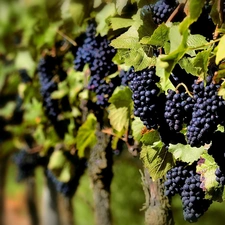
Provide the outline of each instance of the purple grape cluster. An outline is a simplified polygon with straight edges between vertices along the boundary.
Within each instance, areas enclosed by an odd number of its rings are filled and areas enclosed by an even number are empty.
[[[190,222],[197,222],[198,218],[202,216],[208,209],[211,204],[212,204],[212,200],[205,199],[205,194],[201,187],[200,186],[201,184],[200,179],[200,175],[198,174],[193,170],[189,172],[189,177],[186,178],[181,192],[181,197],[183,208],[183,213],[184,219]]]
[[[225,177],[224,173],[219,169],[221,168],[217,168],[215,172],[216,177],[216,181],[221,185],[224,186],[225,184]]]
[[[217,95],[220,84],[213,84],[211,75],[207,78],[206,87],[203,81],[200,82],[196,81],[193,85],[193,98],[195,102],[192,114],[192,118],[188,126],[187,131],[187,135],[188,143],[192,146],[198,147],[207,143],[208,145],[211,140],[213,134],[217,128],[218,124],[224,123],[224,117],[223,115],[225,111],[225,102],[222,97]]]
[[[58,89],[57,83],[53,81],[53,77],[55,76],[56,72],[56,61],[54,57],[47,55],[45,57],[40,59],[38,66],[38,71],[39,79],[41,87],[40,88],[41,94],[43,98],[43,105],[46,111],[46,113],[51,122],[53,122],[57,121],[57,118],[60,113],[59,105],[58,104],[58,100],[55,100],[51,98],[51,93],[56,90]]]
[[[160,91],[156,84],[159,80],[159,77],[156,76],[155,72],[155,67],[151,67],[151,68],[140,71],[130,71],[129,77],[130,83],[129,85],[132,91],[133,92],[132,97],[134,104],[134,115],[140,118],[143,122],[147,129],[156,129],[158,128],[159,118],[159,106],[161,103],[158,96]]]
[[[174,130],[174,131],[178,132],[182,129],[183,123],[187,123],[189,122],[192,111],[193,104],[193,100],[187,93],[183,92],[180,93],[179,91],[176,92],[172,90],[168,90],[168,93],[166,97],[165,109],[164,116],[168,125],[170,128],[170,130]]]
[[[167,172],[166,176],[166,180],[164,184],[165,186],[165,193],[168,197],[178,193],[181,197],[183,208],[183,213],[184,219],[190,222],[195,222],[203,215],[205,211],[207,211],[212,202],[213,201],[205,199],[205,194],[201,187],[200,175],[196,173],[195,168],[196,164],[191,165],[187,165],[183,164],[179,164]]]
[[[115,88],[121,84],[121,81],[117,79],[111,79],[111,82],[106,83],[105,79],[108,75],[112,74],[118,70],[117,65],[112,62],[112,60],[116,53],[115,49],[111,45],[110,47],[110,42],[106,36],[101,36],[96,34],[96,24],[94,21],[90,21],[86,31],[85,36],[84,43],[77,49],[74,62],[76,70],[82,70],[85,64],[89,64],[89,68],[91,73],[90,80],[88,85],[88,89],[96,93],[97,99],[97,104],[106,107],[108,104],[108,99],[112,94]]]
[[[151,5],[151,8],[153,20],[156,24],[160,24],[166,21],[172,13],[178,4],[176,1],[172,0],[160,0],[155,3],[156,4]]]

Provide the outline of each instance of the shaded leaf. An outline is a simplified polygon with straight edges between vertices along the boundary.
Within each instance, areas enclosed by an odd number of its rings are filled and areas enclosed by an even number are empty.
[[[143,145],[142,148],[140,155],[140,159],[141,158],[143,162],[145,167],[149,170],[150,175],[154,181],[163,177],[166,173],[169,170],[174,166],[174,162],[173,155],[169,152],[161,141],[157,142],[156,142],[151,146],[147,146]]]

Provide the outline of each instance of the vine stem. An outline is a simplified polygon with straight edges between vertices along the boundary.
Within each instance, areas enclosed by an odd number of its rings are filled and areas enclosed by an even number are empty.
[[[5,182],[7,170],[8,160],[8,155],[1,158],[0,169],[0,225],[4,225],[5,223],[4,217],[5,213],[5,192],[4,194],[5,188]]]
[[[221,39],[222,38],[218,38],[218,39],[210,41],[210,42],[203,45],[202,45],[195,47],[190,47],[186,50],[188,51],[193,50],[199,50],[197,49],[201,48],[211,45],[220,41]]]
[[[180,83],[176,86],[176,90],[175,88],[176,92],[180,86],[183,86],[185,88],[186,92],[186,94],[187,92],[189,96],[193,98],[193,96],[190,92],[187,87],[184,83]]]
[[[94,207],[95,225],[112,225],[112,219],[110,205],[110,187],[113,175],[112,168],[112,161],[111,144],[111,140],[110,136],[100,131],[99,127],[96,133],[97,139],[97,143],[91,150],[89,160],[88,162],[89,166],[88,170],[89,176],[91,180],[93,191]]]
[[[57,33],[64,38],[74,46],[77,46],[77,43],[72,39],[59,30],[57,30]]]
[[[27,178],[26,181],[27,203],[30,217],[32,225],[39,225],[39,218],[37,206],[36,199],[36,186],[35,177],[32,176],[32,177]]]

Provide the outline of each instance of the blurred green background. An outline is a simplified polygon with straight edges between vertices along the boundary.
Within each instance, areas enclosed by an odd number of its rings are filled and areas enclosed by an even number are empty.
[[[141,209],[145,200],[143,190],[141,184],[141,173],[140,175],[141,165],[139,159],[131,157],[125,149],[121,156],[114,156],[114,164],[113,169],[114,175],[111,190],[111,204],[113,220],[114,225],[123,225],[127,224],[132,225],[144,225],[144,211]],[[9,163],[6,186],[6,200],[8,203],[6,216],[11,216],[11,218],[6,218],[10,223],[15,218],[17,218],[17,225],[29,225],[29,218],[24,200],[26,189],[25,183],[20,183],[16,182],[16,166],[11,162]],[[86,172],[82,178],[77,192],[73,199],[75,215],[75,220],[77,225],[94,225],[92,191],[88,175]],[[224,214],[225,203],[220,203],[214,202],[204,216],[200,218],[196,225],[225,225],[225,212]],[[175,224],[180,225],[186,225],[191,224],[183,220],[183,218],[181,202],[179,196],[175,196],[172,200],[172,208],[175,221]],[[40,212],[41,214],[41,205],[42,193],[44,182],[43,170],[39,167],[36,171],[37,189],[37,196]],[[13,224],[5,224],[9,225]]]

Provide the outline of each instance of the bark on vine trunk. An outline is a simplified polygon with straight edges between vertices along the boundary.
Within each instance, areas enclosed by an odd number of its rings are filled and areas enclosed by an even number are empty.
[[[5,182],[7,170],[8,156],[5,157],[1,159],[0,168],[0,225],[4,225],[5,221],[4,219],[5,211],[5,193],[4,195]]]
[[[112,160],[111,145],[110,138],[107,134],[103,134],[99,129],[96,134],[98,141],[97,143],[91,150],[89,161],[89,167],[88,169],[92,184],[93,188],[94,207],[95,211],[94,210],[95,218],[95,225],[111,225],[112,223],[111,217],[110,202],[110,186],[112,179],[113,175],[112,168]]]
[[[66,197],[62,196],[64,195],[59,195],[59,203],[60,201],[59,207],[59,211],[61,216],[60,220],[61,218],[61,224],[64,225],[74,225],[73,208],[72,202],[72,198]]]
[[[31,225],[39,225],[39,218],[37,206],[36,197],[36,186],[35,177],[31,177],[27,178],[26,182],[27,198],[27,202],[29,214],[30,215]]]
[[[45,184],[43,192],[42,211],[42,224],[45,225],[61,225],[60,220],[60,216],[59,216],[57,192],[53,182],[49,179],[47,179],[46,186]]]
[[[146,202],[145,205],[146,210],[145,213],[145,221],[146,225],[174,225],[173,215],[172,214],[170,202],[167,196],[164,195],[164,191],[163,180],[158,180],[154,182],[151,178],[147,169],[144,170],[144,175],[142,179],[143,181],[143,187],[145,195]]]

